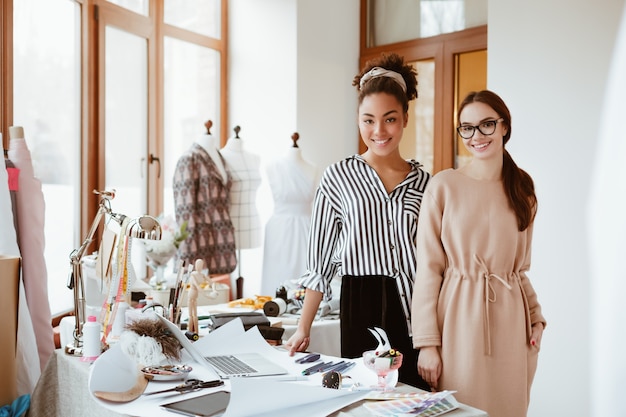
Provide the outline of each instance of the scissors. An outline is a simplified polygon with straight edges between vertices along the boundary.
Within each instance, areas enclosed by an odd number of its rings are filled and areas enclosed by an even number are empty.
[[[143,394],[148,395],[159,394],[169,392],[177,392],[181,394],[201,390],[199,389],[216,387],[224,385],[224,382],[221,380],[203,381],[196,379],[192,378],[183,383],[172,388],[167,389],[148,393]]]

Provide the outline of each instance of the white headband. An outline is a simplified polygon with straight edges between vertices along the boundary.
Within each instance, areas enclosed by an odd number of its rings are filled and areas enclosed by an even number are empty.
[[[370,80],[374,78],[383,77],[387,77],[391,78],[399,84],[406,94],[406,83],[402,75],[396,72],[379,67],[373,67],[372,69],[363,75],[361,79],[359,84],[359,88],[362,89],[365,83]]]

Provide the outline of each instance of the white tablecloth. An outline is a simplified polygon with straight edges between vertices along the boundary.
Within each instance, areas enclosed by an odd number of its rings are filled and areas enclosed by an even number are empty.
[[[326,355],[339,357],[341,356],[340,333],[340,320],[336,317],[334,318],[323,318],[314,321],[311,329],[310,342],[308,350]],[[282,340],[287,341],[291,335],[295,333],[298,325],[282,324],[282,326],[285,330]],[[281,319],[279,316],[277,319]]]
[[[48,363],[41,377],[31,398],[31,407],[26,417],[49,417],[53,416],[74,417],[108,417],[125,416],[104,407],[94,400],[89,393],[88,385],[90,364],[82,361],[78,358],[65,354],[62,349],[57,349]],[[372,416],[363,405],[364,401],[360,401],[330,415],[334,417],[367,417]],[[450,417],[488,417],[486,413],[462,404],[458,409],[445,414]],[[412,391],[418,389],[402,385],[396,388],[401,391]],[[151,415],[150,410],[146,410],[146,415]]]

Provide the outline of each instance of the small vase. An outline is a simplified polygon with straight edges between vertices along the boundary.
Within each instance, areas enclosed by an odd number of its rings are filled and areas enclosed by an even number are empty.
[[[166,265],[159,265],[154,269],[154,273],[150,280],[150,285],[153,289],[160,290],[166,289],[167,283],[165,277],[165,273]]]

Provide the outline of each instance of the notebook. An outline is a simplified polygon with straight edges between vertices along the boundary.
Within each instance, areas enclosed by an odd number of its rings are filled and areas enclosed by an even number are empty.
[[[216,378],[227,379],[231,377],[247,377],[277,375],[288,374],[287,370],[278,365],[261,355],[255,352],[245,353],[236,353],[227,355],[207,356],[202,355],[180,329],[179,327],[159,314],[155,314],[168,328],[195,361],[201,365],[205,365],[210,370],[216,373]]]

